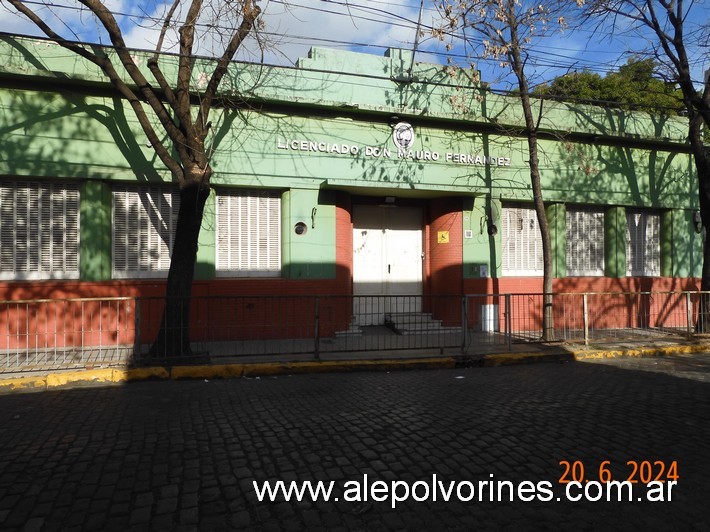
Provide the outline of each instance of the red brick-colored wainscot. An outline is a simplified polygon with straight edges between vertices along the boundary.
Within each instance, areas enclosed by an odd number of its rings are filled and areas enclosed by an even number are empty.
[[[427,246],[426,269],[428,276],[427,292],[431,297],[429,301],[425,301],[425,310],[432,312],[433,316],[447,326],[456,326],[461,324],[461,306],[459,302],[443,296],[461,294],[463,277],[462,220],[462,198],[455,198],[438,198],[430,200]]]
[[[688,302],[690,304],[691,317],[697,315],[697,296],[688,297],[681,292],[699,290],[699,279],[659,278],[641,278],[571,277],[552,281],[555,295],[553,299],[555,327],[570,330],[584,330],[585,293],[586,294],[587,326],[591,329],[606,329],[664,327],[687,328]],[[504,328],[506,301],[505,294],[510,294],[509,300],[512,331],[533,331],[541,329],[542,315],[542,277],[510,277],[498,279],[464,279],[464,292],[471,295],[468,299],[469,325],[473,328]]]
[[[5,349],[133,345],[137,343],[150,343],[157,333],[164,306],[164,281],[136,281],[88,282],[59,282],[5,283],[0,286],[0,341]],[[352,308],[349,274],[342,274],[335,279],[315,280],[262,279],[220,279],[194,282],[190,325],[192,341],[214,341],[313,337],[317,315],[319,320],[319,332],[323,337],[332,336],[335,331],[347,329],[351,320]]]

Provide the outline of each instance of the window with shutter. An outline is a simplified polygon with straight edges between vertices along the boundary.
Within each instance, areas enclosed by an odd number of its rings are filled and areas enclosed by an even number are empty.
[[[179,206],[179,193],[173,188],[154,186],[142,187],[118,186],[113,189],[113,239],[112,266],[114,278],[166,277],[169,269]]]
[[[279,276],[281,271],[281,196],[280,192],[241,190],[223,190],[217,191],[217,274],[224,276]]]
[[[566,215],[567,243],[566,250],[566,267],[568,276],[604,276],[604,213],[588,209],[568,208]]]
[[[4,181],[0,186],[0,280],[75,279],[79,277],[79,189],[77,184],[11,181]]]
[[[543,275],[542,239],[540,233],[536,213],[533,208],[509,205],[503,206],[501,230],[502,246],[502,272],[504,276],[538,276]]]
[[[660,276],[660,214],[644,211],[627,211],[626,244],[627,276]]]

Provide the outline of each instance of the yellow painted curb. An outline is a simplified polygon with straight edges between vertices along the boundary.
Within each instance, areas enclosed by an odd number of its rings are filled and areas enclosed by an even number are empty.
[[[456,359],[449,357],[436,358],[395,360],[358,360],[336,361],[320,361],[244,364],[243,376],[266,376],[283,374],[314,373],[334,371],[357,371],[371,369],[377,369],[382,371],[393,370],[426,368],[430,369],[439,368],[453,368],[456,364]]]
[[[89,370],[53,373],[46,376],[47,388],[60,387],[75,384],[80,382],[101,383],[108,383],[115,382],[113,379],[114,369],[96,369],[94,370]]]
[[[572,354],[562,353],[554,353],[554,354],[535,352],[530,352],[526,353],[516,353],[502,354],[486,355],[483,360],[483,367],[493,367],[503,365],[508,365],[526,362],[531,362],[540,359],[558,360],[573,359]]]
[[[176,366],[169,368],[159,366],[127,369],[108,368],[104,369],[58,372],[46,376],[22,377],[4,379],[0,378],[0,393],[11,393],[21,391],[35,391],[74,386],[81,384],[107,384],[154,379],[206,379],[266,376],[303,373],[311,373],[335,371],[352,371],[376,369],[381,371],[408,369],[443,369],[456,367],[456,359],[451,357],[437,357],[433,358],[389,360],[354,360],[332,361],[276,362],[214,365]]]
[[[114,382],[132,381],[139,380],[158,379],[163,380],[170,379],[170,373],[165,367],[147,367],[143,368],[133,368],[125,370],[114,370]]]
[[[228,365],[217,365],[175,366],[170,369],[170,379],[195,379],[202,378],[206,379],[213,378],[226,378],[239,377],[243,375],[243,364],[232,364]]]
[[[34,377],[22,377],[7,379],[0,379],[0,393],[16,392],[21,391],[30,391],[45,390],[47,386],[46,377],[32,376]]]
[[[586,351],[572,351],[575,360],[583,360],[588,359],[595,360],[622,357],[638,357],[669,356],[683,354],[695,353],[705,351],[710,351],[710,345],[677,345],[675,346],[653,347],[649,348],[631,349],[600,350]]]
[[[34,376],[0,379],[0,394],[27,391],[41,391],[53,388],[68,387],[81,384],[105,384],[154,379],[206,379],[265,376],[342,371],[424,369],[442,369],[455,368],[461,359],[457,357],[434,357],[430,358],[310,361],[292,362],[265,362],[215,365],[175,366],[168,368],[159,366],[124,369],[111,368],[51,373],[46,376]],[[534,362],[538,360],[563,361],[623,357],[660,356],[710,351],[710,344],[695,344],[654,348],[577,351],[562,352],[553,354],[536,352],[486,355],[482,360],[483,367],[489,367]]]
[[[435,358],[396,360],[362,360],[328,361],[278,362],[271,362],[219,365],[175,366],[170,369],[170,379],[199,379],[267,376],[289,374],[337,371],[354,371],[368,369],[393,370],[411,368],[453,368],[456,364],[456,359],[449,357],[439,357]]]

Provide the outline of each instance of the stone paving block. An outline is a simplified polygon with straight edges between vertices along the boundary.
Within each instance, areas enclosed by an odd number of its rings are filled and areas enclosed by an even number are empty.
[[[147,506],[137,507],[133,508],[130,514],[129,522],[131,526],[135,526],[137,527],[146,525],[150,522],[152,515],[151,508]]]
[[[45,518],[34,517],[28,520],[25,524],[23,528],[23,532],[40,532],[43,527],[45,522]]]
[[[200,381],[132,383],[120,388],[92,388],[0,397],[0,427],[12,426],[13,431],[0,431],[0,530],[20,530],[44,518],[43,530],[102,528],[106,530],[459,530],[488,529],[599,530],[613,522],[616,529],[708,530],[706,478],[710,478],[710,457],[706,451],[710,435],[710,392],[706,383],[683,375],[644,370],[642,360],[633,367],[596,363],[516,366],[465,370],[465,379],[456,379],[463,370],[305,375],[284,379],[211,381],[208,388]],[[677,461],[681,476],[671,504],[530,502],[526,503],[408,501],[391,508],[391,502],[297,501],[258,502],[252,481],[335,481],[333,495],[343,498],[343,482],[353,480],[427,482],[435,473],[442,482],[505,480],[550,481],[555,497],[564,495],[564,486],[559,484],[563,460],[581,462],[588,473],[598,472],[600,461],[609,460],[615,477],[628,473],[627,460]],[[710,364],[699,364],[699,371],[710,375]],[[12,412],[33,412],[14,420]]]
[[[172,514],[160,514],[162,515],[157,515],[152,518],[150,524],[150,529],[156,531],[170,531],[175,528],[174,515]]]
[[[183,524],[195,524],[195,525],[199,523],[199,511],[195,506],[190,508],[185,508],[180,511],[180,523]]]
[[[154,511],[156,515],[168,514],[172,514],[177,510],[178,506],[178,501],[177,497],[172,497],[170,498],[161,498],[156,502]]]

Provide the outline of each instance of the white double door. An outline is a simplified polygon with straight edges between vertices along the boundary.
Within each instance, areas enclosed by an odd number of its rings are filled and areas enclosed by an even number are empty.
[[[422,250],[422,209],[416,207],[361,205],[353,205],[353,284],[355,321],[359,325],[379,325],[384,323],[385,313],[400,312],[421,312],[421,306],[423,257]]]

